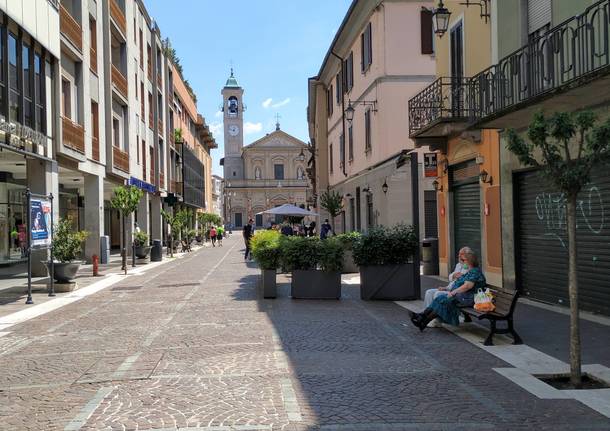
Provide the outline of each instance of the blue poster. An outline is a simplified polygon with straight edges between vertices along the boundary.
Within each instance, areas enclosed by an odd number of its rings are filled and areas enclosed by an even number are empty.
[[[31,244],[33,247],[40,246],[49,246],[51,243],[51,224],[50,220],[51,214],[51,206],[50,201],[37,199],[32,199],[30,209],[30,226]]]

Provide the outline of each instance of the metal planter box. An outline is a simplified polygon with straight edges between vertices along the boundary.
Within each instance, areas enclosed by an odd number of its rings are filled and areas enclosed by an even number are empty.
[[[261,270],[261,285],[264,298],[276,298],[277,296],[276,269],[270,270]]]
[[[68,283],[75,278],[79,268],[80,268],[81,262],[55,262],[53,272],[55,281],[59,283]],[[50,262],[43,262],[46,266],[50,275],[51,271],[50,266],[51,266]]]
[[[417,267],[411,263],[406,264],[392,265],[386,265],[360,266],[360,285],[361,299],[366,300],[378,299],[383,300],[409,300],[417,298],[417,287],[415,271]]]
[[[341,295],[341,272],[330,272],[318,270],[297,270],[292,271],[291,292],[292,299],[340,299]]]

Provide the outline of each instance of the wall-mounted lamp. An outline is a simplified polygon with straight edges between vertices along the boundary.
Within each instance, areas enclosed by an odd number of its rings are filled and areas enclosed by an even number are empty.
[[[493,179],[491,175],[490,176],[486,170],[482,170],[479,175],[479,179],[482,183],[486,183],[492,185],[493,183]]]
[[[371,101],[367,101],[363,100],[361,101],[357,101],[353,103],[352,103],[350,99],[348,102],[348,106],[345,110],[345,117],[349,124],[351,125],[351,124],[353,120],[355,111],[354,106],[358,105],[359,104],[366,106],[371,106],[373,107],[372,111],[377,113],[376,103],[377,105],[377,100]]]
[[[363,193],[367,193],[367,194],[371,193],[370,187],[368,186],[369,185],[365,186],[362,190]]]
[[[305,155],[303,149],[301,149],[301,151],[299,155],[298,154],[298,159],[301,163],[302,162],[305,160]]]
[[[444,191],[443,190],[443,186],[438,180],[434,180],[432,184],[433,187],[435,191],[440,192]]]
[[[387,180],[384,180],[384,182],[382,186],[382,190],[384,194],[387,194],[389,188],[387,182]]]
[[[434,27],[434,32],[441,38],[447,31],[449,23],[449,20],[451,13],[447,8],[445,8],[442,0],[439,0],[438,7],[433,11]]]

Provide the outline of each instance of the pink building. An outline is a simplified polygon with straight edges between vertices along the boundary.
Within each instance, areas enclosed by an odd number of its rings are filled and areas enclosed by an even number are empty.
[[[435,79],[435,62],[433,54],[433,34],[430,14],[421,11],[433,7],[433,1],[362,1],[354,0],[323,60],[318,75],[309,79],[309,95],[308,118],[310,138],[315,150],[315,165],[309,173],[318,195],[329,187],[344,196],[344,213],[335,221],[338,231],[366,230],[372,226],[414,222],[412,184],[417,174],[419,186],[421,233],[436,236],[436,205],[430,179],[424,180],[422,166],[424,149],[418,150],[419,170],[412,169],[408,152],[414,149],[414,144],[409,137],[408,112],[408,100]],[[428,233],[424,228],[423,220],[431,220]]]

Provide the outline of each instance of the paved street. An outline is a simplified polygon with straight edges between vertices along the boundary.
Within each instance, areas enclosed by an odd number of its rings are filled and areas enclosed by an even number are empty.
[[[287,285],[282,286],[280,299],[263,301],[256,292],[257,268],[242,261],[240,235],[233,235],[222,248],[206,248],[140,275],[130,277],[99,293],[9,329],[10,333],[0,339],[0,428],[4,430],[99,430],[192,428],[202,430],[425,430],[610,429],[609,420],[575,400],[540,400],[493,371],[493,367],[506,367],[505,363],[445,330],[430,330],[422,334],[409,324],[406,311],[392,302],[362,302],[356,286],[344,286],[342,301],[291,301]]]

